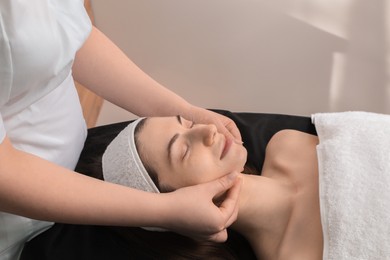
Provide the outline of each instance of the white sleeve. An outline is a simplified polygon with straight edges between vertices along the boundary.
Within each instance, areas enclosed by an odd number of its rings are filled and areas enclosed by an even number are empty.
[[[0,143],[2,143],[6,135],[6,133],[4,125],[1,114],[0,115]]]

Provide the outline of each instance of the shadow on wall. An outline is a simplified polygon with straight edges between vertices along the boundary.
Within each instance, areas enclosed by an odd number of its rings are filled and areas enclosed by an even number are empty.
[[[387,62],[388,51],[387,34],[389,28],[386,23],[386,0],[376,0],[374,5],[371,1],[359,0],[355,0],[351,8],[348,26],[348,42],[349,46],[346,52],[342,54],[341,67],[343,73],[333,89],[334,93],[331,107],[335,110],[364,110],[390,113],[390,98],[388,89],[389,85],[389,70]]]
[[[388,69],[386,61],[387,50],[386,33],[390,28],[385,19],[386,0],[367,1],[363,0],[341,0],[347,8],[337,15],[348,21],[345,35],[340,35],[320,27],[310,20],[317,17],[307,15],[310,19],[299,19],[289,14],[288,8],[294,3],[302,6],[310,4],[312,8],[305,8],[310,12],[319,5],[332,1],[336,4],[326,16],[320,6],[316,11],[331,22],[337,9],[337,0],[281,0],[277,1],[245,0],[240,1],[226,0],[213,0],[185,1],[177,0],[155,1],[151,0],[135,1],[115,1],[93,0],[93,4],[97,26],[116,42],[138,65],[157,80],[195,104],[205,107],[244,111],[282,113],[306,115],[320,111],[363,110],[377,112],[389,112],[388,101]],[[334,22],[334,28],[345,26]]]

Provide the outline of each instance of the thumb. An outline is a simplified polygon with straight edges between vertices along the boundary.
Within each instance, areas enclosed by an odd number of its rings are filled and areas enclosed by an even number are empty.
[[[237,177],[240,175],[236,172],[233,172],[217,180],[216,179],[217,184],[214,188],[214,197],[222,193],[226,193],[224,197],[221,204],[220,203],[218,207],[222,215],[225,228],[229,227],[237,218],[238,212],[238,201],[242,180],[242,179]]]
[[[211,185],[212,192],[214,196],[225,192],[231,188],[234,184],[239,174],[237,173],[239,172],[232,172],[210,183]]]

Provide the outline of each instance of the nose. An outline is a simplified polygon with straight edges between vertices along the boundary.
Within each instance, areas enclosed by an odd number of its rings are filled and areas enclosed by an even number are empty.
[[[197,140],[201,142],[203,142],[204,145],[209,146],[213,144],[214,143],[214,139],[217,133],[217,129],[215,125],[211,124],[207,125],[195,125],[191,130],[191,136],[193,140]]]

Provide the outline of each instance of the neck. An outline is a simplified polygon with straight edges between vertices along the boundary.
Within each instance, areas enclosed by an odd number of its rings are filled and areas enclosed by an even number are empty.
[[[267,177],[241,174],[243,180],[239,200],[239,211],[237,219],[232,228],[243,235],[251,243],[253,248],[265,247],[269,246],[276,248],[279,246],[284,236],[287,225],[291,215],[291,198],[288,191],[278,182],[273,179]],[[259,246],[259,241],[263,244]]]

